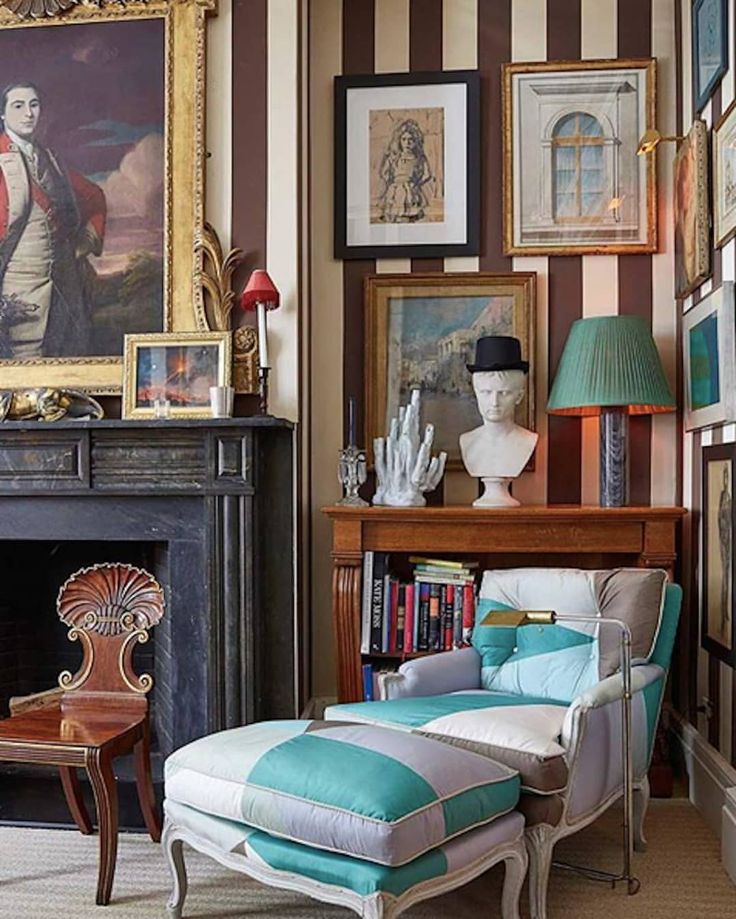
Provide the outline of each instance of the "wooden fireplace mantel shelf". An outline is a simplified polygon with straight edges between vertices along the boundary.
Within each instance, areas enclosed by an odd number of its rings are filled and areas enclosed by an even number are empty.
[[[360,636],[363,553],[369,550],[402,554],[428,554],[479,559],[485,567],[542,566],[570,566],[588,568],[627,566],[663,568],[672,576],[676,559],[676,526],[687,511],[679,507],[641,507],[603,508],[596,506],[549,505],[490,509],[455,506],[416,508],[360,508],[333,506],[322,509],[333,523],[333,617],[337,650],[338,696],[341,702],[362,699]]]

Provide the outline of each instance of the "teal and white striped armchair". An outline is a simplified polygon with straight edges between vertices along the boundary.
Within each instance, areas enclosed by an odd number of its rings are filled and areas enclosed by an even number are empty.
[[[335,705],[326,709],[328,719],[366,722],[429,735],[480,752],[520,771],[523,792],[520,808],[526,816],[526,840],[530,858],[530,898],[532,919],[547,918],[547,888],[555,842],[587,826],[621,797],[624,791],[622,677],[620,670],[620,629],[601,623],[575,622],[576,616],[615,619],[629,627],[633,660],[631,705],[635,849],[644,849],[643,825],[649,796],[647,774],[681,607],[681,588],[668,582],[664,571],[640,569],[601,570],[531,568],[484,571],[471,647],[413,660],[381,678],[381,701]],[[494,626],[494,613],[550,609],[565,617],[565,624]]]

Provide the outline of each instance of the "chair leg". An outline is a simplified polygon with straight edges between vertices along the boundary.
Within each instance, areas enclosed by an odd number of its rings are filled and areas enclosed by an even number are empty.
[[[150,752],[150,735],[148,726],[146,723],[144,735],[134,746],[136,783],[138,799],[147,829],[151,838],[155,842],[159,842],[161,838],[161,823],[157,811],[151,771]]]
[[[90,835],[93,831],[93,826],[83,799],[77,771],[75,767],[61,766],[59,767],[62,786],[70,812],[80,832],[85,835]]]
[[[547,919],[547,893],[554,848],[554,838],[550,828],[544,825],[538,825],[527,830],[525,834],[525,840],[529,857],[529,894],[531,919]]]
[[[517,851],[505,859],[505,875],[502,896],[502,919],[520,919],[520,895],[527,872],[529,858],[522,842],[520,843]]]
[[[647,843],[644,834],[644,822],[649,804],[650,794],[650,789],[648,777],[644,777],[641,785],[634,789],[634,818],[633,822],[634,828],[634,851],[643,853],[647,851]]]
[[[90,751],[86,765],[87,770],[93,789],[97,811],[100,839],[99,848],[100,852],[96,898],[97,905],[107,905],[110,899],[114,877],[117,851],[118,821],[118,805],[116,781],[112,766],[112,757],[103,750],[98,749]]]
[[[173,883],[172,893],[167,904],[167,911],[170,919],[181,919],[183,908],[188,886],[186,868],[182,848],[183,844],[181,839],[175,838],[173,827],[168,823],[163,832],[162,842],[164,855],[172,877]]]

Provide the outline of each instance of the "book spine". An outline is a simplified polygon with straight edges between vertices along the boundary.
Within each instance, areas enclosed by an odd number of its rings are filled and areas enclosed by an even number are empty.
[[[389,650],[390,644],[390,627],[391,605],[391,577],[387,572],[384,576],[383,597],[382,624],[381,651],[386,654]]]
[[[443,633],[442,648],[446,651],[452,649],[453,637],[453,623],[455,588],[455,585],[443,585],[442,595],[443,603],[442,607],[443,613]]]
[[[421,599],[420,594],[420,585],[416,584],[414,586],[414,611],[413,632],[412,643],[414,652],[420,650],[421,633],[420,610],[420,603]]]
[[[371,642],[372,587],[374,551],[370,550],[364,553],[363,562],[362,620],[361,623],[361,653],[366,654],[370,652]]]
[[[452,569],[462,568],[466,567],[466,563],[456,561],[415,556],[410,556],[409,561],[411,564]]]
[[[392,577],[390,583],[390,626],[389,649],[390,653],[395,653],[398,649],[399,603],[399,584],[398,579]]]
[[[457,587],[455,590],[453,614],[453,648],[461,648],[463,644],[463,615],[464,593],[464,588]]]
[[[399,582],[397,590],[397,631],[396,650],[400,652],[404,651],[405,644],[406,602],[406,585]]]
[[[375,697],[374,692],[373,666],[368,663],[362,666],[363,692],[364,701],[373,701]]]
[[[414,600],[415,592],[415,585],[411,583],[405,585],[405,611],[404,630],[403,653],[411,653],[415,650],[414,637],[414,630],[415,604]]]
[[[463,592],[463,612],[462,616],[463,634],[463,642],[469,645],[474,624],[475,610],[475,597],[472,585],[465,585]]]
[[[429,584],[429,621],[428,650],[437,650],[441,648],[441,609],[440,605],[442,584]]]
[[[382,651],[383,601],[384,570],[386,563],[386,553],[375,553],[373,561],[373,571],[371,593],[371,628],[370,651],[374,654]]]
[[[419,609],[420,631],[418,650],[423,651],[429,650],[430,620],[430,584],[420,584],[420,600]]]

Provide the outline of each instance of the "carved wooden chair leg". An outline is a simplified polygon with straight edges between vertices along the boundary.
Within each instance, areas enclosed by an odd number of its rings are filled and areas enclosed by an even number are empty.
[[[86,766],[91,782],[94,794],[98,818],[100,841],[99,847],[100,851],[96,900],[97,905],[107,905],[110,899],[114,877],[117,851],[118,821],[118,802],[116,781],[112,767],[112,756],[103,749],[89,750]]]
[[[143,737],[134,746],[136,783],[138,797],[143,817],[151,839],[155,842],[159,842],[161,838],[161,824],[156,805],[152,778],[150,756],[150,733],[148,725],[146,724]]]
[[[174,827],[167,823],[163,833],[163,843],[164,854],[171,873],[173,884],[172,893],[167,904],[168,919],[181,919],[184,902],[187,892],[187,875],[182,848],[182,840],[175,837]]]
[[[90,835],[93,831],[93,826],[83,799],[77,769],[69,766],[59,766],[61,781],[68,807],[75,822],[80,832],[85,835]]]

